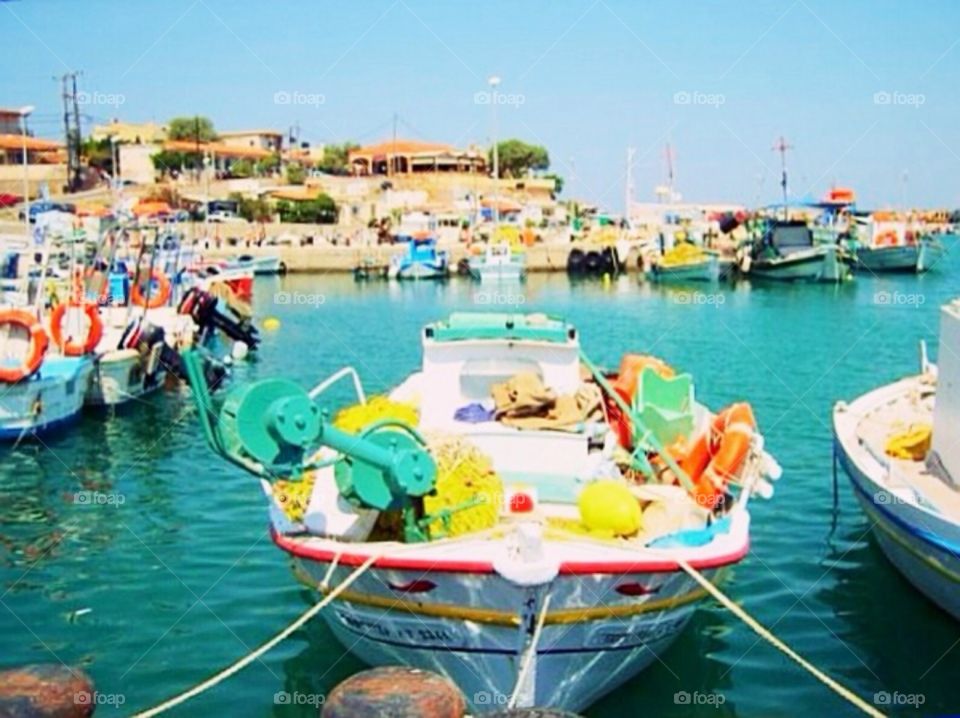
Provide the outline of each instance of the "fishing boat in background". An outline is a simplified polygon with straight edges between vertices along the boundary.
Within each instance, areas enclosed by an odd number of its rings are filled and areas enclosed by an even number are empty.
[[[19,441],[25,437],[44,435],[68,424],[79,416],[95,365],[89,355],[69,356],[50,353],[50,341],[45,327],[32,310],[17,309],[0,309],[0,427],[0,441]]]
[[[501,242],[480,247],[480,253],[470,256],[468,260],[470,274],[481,281],[518,281],[524,276],[525,268],[525,256],[522,252],[514,251],[510,244],[506,242]]]
[[[648,279],[662,283],[699,281],[700,282],[718,282],[721,276],[721,264],[718,252],[701,248],[689,243],[681,243],[661,254],[654,254],[650,259],[645,273]]]
[[[935,235],[924,232],[921,226],[912,225],[904,218],[888,212],[878,212],[867,218],[855,218],[855,251],[858,268],[871,272],[900,272],[923,273],[930,270],[944,255],[945,248]]]
[[[652,356],[625,354],[619,371],[603,372],[581,352],[578,329],[559,318],[541,315],[469,313],[427,325],[422,332],[423,365],[386,396],[368,400],[353,368],[344,368],[308,392],[278,377],[235,388],[217,410],[211,405],[192,351],[184,356],[206,439],[216,452],[260,478],[268,501],[273,542],[294,559],[296,573],[307,585],[327,595],[360,566],[368,568],[321,613],[336,638],[360,659],[371,665],[407,665],[435,671],[453,678],[478,714],[508,704],[579,711],[638,674],[665,652],[687,625],[705,593],[689,572],[698,571],[714,582],[749,553],[751,496],[773,493],[765,477],[778,478],[779,466],[765,451],[749,405],[740,403],[715,414],[695,400],[692,378]],[[352,376],[359,404],[340,412],[332,422],[315,402],[335,381]]]
[[[941,308],[939,365],[930,364],[922,347],[920,373],[868,393],[849,404],[838,402],[833,413],[836,455],[848,475],[858,501],[874,527],[874,536],[882,551],[907,580],[956,619],[960,621],[960,358],[960,299]]]
[[[240,255],[235,261],[237,267],[244,269],[248,268],[252,270],[255,275],[273,275],[286,273],[286,266],[278,256],[266,256]]]
[[[406,251],[402,254],[392,255],[388,274],[390,278],[402,280],[418,280],[441,279],[449,277],[448,254],[445,250],[438,249],[436,240],[432,237],[426,236],[417,236],[409,238],[406,242]]]
[[[850,278],[850,269],[847,264],[845,250],[837,243],[818,243],[814,241],[813,233],[807,222],[799,220],[771,220],[763,224],[760,234],[751,241],[742,252],[740,263],[740,271],[749,278],[779,281],[841,282]]]

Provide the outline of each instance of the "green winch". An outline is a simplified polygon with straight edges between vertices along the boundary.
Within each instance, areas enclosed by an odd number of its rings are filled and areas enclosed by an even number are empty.
[[[335,428],[306,391],[293,382],[282,379],[265,379],[234,388],[227,395],[218,411],[211,405],[209,388],[202,369],[202,358],[196,350],[188,350],[182,355],[207,441],[216,452],[257,476],[270,479],[292,476],[334,464],[334,474],[340,494],[356,506],[380,511],[399,510],[403,513],[406,541],[426,541],[426,528],[437,516],[424,516],[414,500],[431,493],[436,485],[437,467],[416,429],[396,420],[385,420],[373,424],[356,435]],[[323,460],[316,457],[318,447],[328,447],[338,454],[334,460]]]

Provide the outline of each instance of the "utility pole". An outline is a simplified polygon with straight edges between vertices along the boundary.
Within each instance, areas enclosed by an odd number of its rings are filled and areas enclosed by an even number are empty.
[[[395,112],[393,115],[393,127],[392,136],[393,146],[391,156],[388,165],[388,176],[391,176],[391,170],[396,170],[395,164],[397,160],[396,156],[397,136],[397,123],[398,117]]]
[[[780,136],[778,144],[771,149],[780,152],[782,172],[781,185],[783,194],[784,210],[784,220],[789,220],[788,197],[788,184],[786,162],[786,155],[787,151],[793,149],[793,146],[788,144],[784,137]]]
[[[79,108],[77,98],[77,72],[67,72],[61,78],[62,96],[64,111],[64,124],[68,155],[68,166],[67,191],[72,192],[78,190],[81,184],[80,147],[81,138]],[[71,101],[73,106],[73,113],[71,119],[70,105]]]

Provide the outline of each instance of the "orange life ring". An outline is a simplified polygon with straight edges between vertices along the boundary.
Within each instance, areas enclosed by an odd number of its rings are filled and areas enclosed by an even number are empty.
[[[157,270],[153,270],[149,281],[154,281],[158,283],[158,289],[156,293],[150,296],[149,300],[144,296],[137,282],[132,283],[130,294],[131,301],[137,306],[153,309],[163,306],[170,298],[172,291],[171,283],[168,277],[161,271]]]
[[[33,375],[40,367],[49,345],[49,338],[41,322],[32,314],[21,309],[0,310],[0,324],[12,324],[21,326],[27,329],[30,335],[30,345],[28,353],[24,361],[19,367],[0,366],[0,382],[14,383]]]
[[[679,463],[680,467],[694,483],[692,496],[697,503],[713,510],[722,499],[727,482],[733,477],[740,468],[749,451],[756,425],[751,406],[746,403],[737,403],[723,410],[715,417],[707,431],[697,439],[687,455]]]
[[[79,356],[93,352],[103,337],[103,324],[97,306],[91,303],[82,304],[82,308],[89,321],[89,325],[86,337],[83,342],[72,338],[66,339],[63,334],[62,323],[68,309],[71,305],[67,303],[61,303],[56,306],[51,316],[50,325],[50,331],[54,342],[63,352],[67,356]]]
[[[880,233],[875,240],[875,245],[880,247],[895,246],[898,244],[898,237],[895,231],[890,230]]]

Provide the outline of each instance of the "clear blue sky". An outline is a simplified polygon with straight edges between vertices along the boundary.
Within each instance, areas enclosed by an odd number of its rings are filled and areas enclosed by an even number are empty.
[[[947,0],[922,2],[797,0],[638,2],[634,0],[487,0],[357,0],[353,1],[143,0],[0,0],[0,107],[38,106],[33,128],[43,136],[62,136],[58,87],[51,78],[70,69],[82,70],[81,89],[126,97],[119,111],[108,105],[85,105],[85,126],[117,115],[126,121],[165,120],[177,115],[208,114],[221,130],[300,125],[303,140],[370,142],[390,137],[393,113],[400,116],[398,136],[460,144],[487,143],[491,135],[490,106],[473,103],[490,73],[502,76],[501,92],[523,94],[523,105],[498,107],[499,135],[547,145],[555,170],[566,176],[574,194],[619,210],[623,202],[626,146],[636,146],[635,197],[645,201],[665,176],[664,144],[669,136],[675,149],[677,189],[689,200],[754,203],[778,198],[779,156],[770,150],[780,133],[795,147],[788,156],[792,191],[820,194],[834,182],[856,188],[865,206],[900,206],[903,193],[912,205],[960,207],[960,95],[960,3]],[[274,93],[282,90],[325,95],[320,107],[274,104]],[[724,95],[721,106],[675,104],[674,95],[681,91]],[[923,105],[875,104],[874,94],[881,91],[924,95]]]

